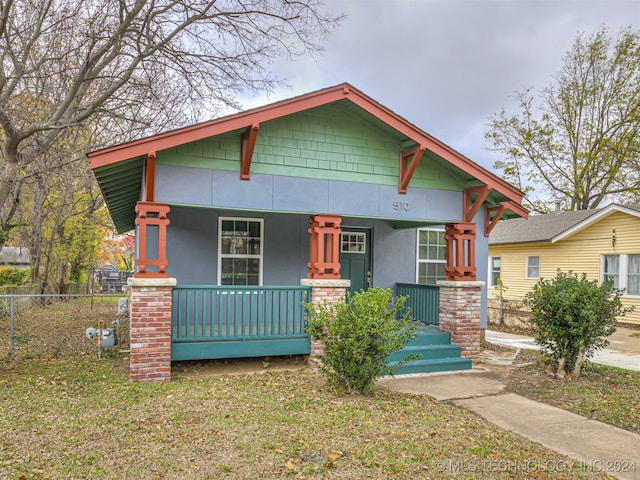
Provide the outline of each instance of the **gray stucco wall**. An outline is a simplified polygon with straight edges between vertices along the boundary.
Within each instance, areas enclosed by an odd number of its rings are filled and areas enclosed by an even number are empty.
[[[218,215],[264,219],[264,248],[263,285],[299,285],[300,279],[306,277],[309,251],[308,216],[317,213],[333,213],[342,215],[344,227],[372,228],[373,234],[372,282],[374,286],[393,289],[397,282],[416,282],[416,250],[417,236],[415,228],[396,228],[402,221],[443,222],[459,221],[462,210],[462,192],[443,190],[409,188],[407,195],[399,195],[396,187],[314,179],[301,179],[253,174],[250,181],[242,181],[236,172],[215,171],[203,169],[158,165],[156,184],[157,201],[172,204],[167,239],[167,254],[170,261],[168,272],[182,284],[208,285],[217,283],[217,257]],[[477,279],[485,281],[487,274],[488,239],[484,235],[484,213],[481,209],[474,219],[477,225],[476,252]],[[482,326],[486,327],[487,292],[485,287],[482,293]]]
[[[216,171],[200,168],[189,168],[158,164],[156,168],[156,201],[176,205],[200,206],[212,208],[252,211],[299,213],[303,214],[332,213],[348,216],[406,221],[421,221],[428,220],[446,222],[459,221],[462,210],[462,192],[449,190],[409,188],[406,194],[399,194],[397,186],[381,185],[321,179],[286,177],[262,174],[252,174],[250,180],[240,180],[238,172]]]
[[[178,280],[178,284],[212,285],[217,283],[217,258],[218,216],[258,218],[264,219],[264,250],[263,285],[298,285],[301,278],[306,278],[309,252],[308,216],[298,215],[240,211],[220,211],[182,207],[173,207],[169,215],[170,225],[167,231],[167,255],[170,260],[169,274]],[[396,282],[413,282],[415,278],[415,255],[417,238],[415,229],[394,230],[386,221],[354,218],[343,218],[343,226],[348,227],[373,228],[373,285],[385,288],[392,288]]]
[[[304,215],[240,211],[218,211],[210,209],[179,207],[174,206],[169,214],[170,222],[167,232],[167,254],[170,261],[168,271],[181,285],[213,285],[217,283],[217,259],[218,217],[244,217],[264,219],[264,250],[263,285],[299,285],[300,279],[306,277],[309,254],[308,216]],[[371,228],[373,233],[373,246],[372,285],[377,287],[394,289],[396,282],[414,283],[416,276],[417,233],[415,228],[394,229],[390,221],[344,217],[342,227]],[[478,234],[476,240],[477,277],[480,281],[486,279],[487,269],[488,240],[483,234],[483,218],[479,213],[477,228]],[[482,328],[486,327],[486,314],[487,292],[485,287],[482,293]]]

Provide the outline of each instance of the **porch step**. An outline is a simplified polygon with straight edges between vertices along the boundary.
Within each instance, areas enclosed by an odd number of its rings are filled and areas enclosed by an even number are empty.
[[[426,373],[452,371],[464,370],[468,370],[472,368],[470,360],[460,357],[456,358],[447,358],[423,360],[423,359],[412,361],[403,365],[397,369],[394,375],[400,375],[418,373]],[[395,362],[390,363],[391,367]]]
[[[445,345],[410,345],[399,351],[394,352],[387,357],[387,360],[391,362],[396,362],[401,360],[411,354],[422,355],[421,359],[424,360],[448,358],[456,358],[460,357],[460,347],[450,344]]]
[[[418,330],[418,336],[409,342],[405,348],[390,355],[387,360],[389,365],[393,366],[408,355],[414,354],[423,356],[418,360],[414,360],[399,367],[395,373],[397,375],[416,373],[438,372],[460,370],[467,370],[472,368],[472,361],[461,357],[460,347],[451,344],[450,334],[441,332],[434,327],[426,327],[420,326]]]

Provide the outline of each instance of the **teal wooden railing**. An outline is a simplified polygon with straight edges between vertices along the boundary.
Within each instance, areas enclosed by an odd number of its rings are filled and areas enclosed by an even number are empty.
[[[397,283],[397,296],[408,296],[404,309],[399,313],[404,314],[409,307],[411,316],[417,321],[429,325],[439,325],[439,288],[434,285],[417,284]]]
[[[303,303],[310,299],[311,287],[287,286],[283,287],[225,286],[176,286],[173,290],[172,315],[172,339],[177,340],[213,340],[262,338],[305,335],[305,319]]]

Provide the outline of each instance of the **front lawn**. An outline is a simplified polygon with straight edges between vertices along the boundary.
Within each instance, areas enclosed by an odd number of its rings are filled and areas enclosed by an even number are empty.
[[[465,411],[427,397],[375,390],[372,396],[337,397],[326,388],[323,377],[306,369],[271,371],[250,374],[179,377],[167,384],[131,384],[127,378],[127,359],[110,354],[98,361],[93,354],[74,357],[24,362],[0,371],[0,478],[19,479],[86,479],[325,478],[532,478],[598,478],[562,456],[497,427]]]
[[[526,365],[511,371],[507,388],[511,392],[570,411],[588,418],[600,421],[640,434],[640,372],[591,363],[584,365],[580,378],[556,378],[546,371],[542,356],[538,351],[524,350],[519,353],[516,362]]]

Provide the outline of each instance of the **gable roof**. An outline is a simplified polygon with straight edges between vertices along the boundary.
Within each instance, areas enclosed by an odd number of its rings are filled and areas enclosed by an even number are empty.
[[[412,148],[423,148],[433,153],[453,167],[471,182],[469,186],[487,185],[492,190],[492,200],[495,204],[510,202],[513,209],[511,215],[527,215],[526,210],[520,206],[524,194],[516,188],[433,137],[347,83],[337,85],[296,97],[231,115],[88,153],[90,166],[97,178],[117,229],[122,232],[133,227],[133,214],[135,202],[140,199],[144,158],[160,151],[214,136],[236,131],[241,132],[260,123],[329,104],[339,104],[369,118],[383,127],[392,129],[402,137],[408,151]]]
[[[552,214],[540,215],[531,215],[528,219],[520,218],[505,220],[498,223],[489,236],[489,245],[501,245],[525,243],[554,243],[566,238],[591,225],[615,212],[621,212],[640,217],[640,205],[621,205],[613,203],[606,207],[598,209],[570,211]]]

